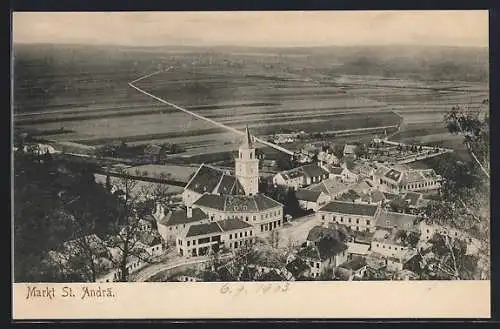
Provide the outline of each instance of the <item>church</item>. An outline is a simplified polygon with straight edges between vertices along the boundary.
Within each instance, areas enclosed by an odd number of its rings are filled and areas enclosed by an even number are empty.
[[[256,236],[276,229],[282,226],[284,217],[282,204],[259,192],[259,160],[256,156],[256,151],[252,137],[247,126],[243,142],[240,146],[235,162],[235,174],[204,164],[201,165],[187,184],[183,193],[183,201],[189,212],[193,209],[201,209],[207,216],[208,222],[218,222],[226,220],[238,220],[251,225]]]

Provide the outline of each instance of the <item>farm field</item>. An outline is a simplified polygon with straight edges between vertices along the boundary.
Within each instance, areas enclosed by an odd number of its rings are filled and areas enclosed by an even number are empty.
[[[479,105],[489,95],[487,82],[429,81],[416,78],[351,74],[338,58],[299,54],[282,55],[257,53],[176,51],[65,46],[38,46],[15,45],[14,50],[15,79],[14,84],[14,123],[16,128],[55,131],[62,129],[68,133],[47,134],[43,137],[49,140],[72,141],[97,146],[117,139],[136,144],[167,142],[179,144],[186,148],[188,154],[230,151],[237,146],[238,136],[159,103],[128,86],[128,82],[160,69],[165,71],[137,82],[137,86],[161,98],[237,129],[244,129],[247,124],[256,135],[267,135],[282,129],[305,130],[310,132],[331,131],[394,125],[404,118],[405,127],[401,135],[402,141],[425,138],[430,142],[442,142],[449,139],[441,125],[444,113],[457,104]]]

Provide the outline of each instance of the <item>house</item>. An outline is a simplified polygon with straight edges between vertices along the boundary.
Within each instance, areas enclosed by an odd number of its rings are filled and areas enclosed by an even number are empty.
[[[347,250],[348,255],[348,259],[351,259],[355,257],[366,257],[371,251],[371,242],[373,237],[373,233],[365,232],[357,232],[354,237],[351,238],[349,242],[347,242],[348,249]]]
[[[341,162],[340,161],[334,154],[323,151],[320,151],[318,155],[318,161],[323,164],[337,165]]]
[[[363,195],[356,192],[352,189],[350,189],[348,190],[336,198],[335,200],[347,202],[359,203],[362,202],[363,196]]]
[[[322,239],[326,237],[332,238],[340,241],[344,242],[349,238],[349,232],[345,226],[334,223],[330,226],[318,226],[320,225],[315,226],[310,230],[306,239],[306,246],[316,245]]]
[[[245,194],[243,187],[237,177],[231,175],[229,171],[222,170],[205,164],[202,164],[187,183],[182,195],[183,199],[183,203],[187,206],[190,206],[204,194],[208,193],[211,194],[221,194],[238,195]]]
[[[413,191],[413,192],[424,191],[430,191],[439,189],[441,185],[442,177],[436,174],[433,169],[420,170],[410,169],[405,166],[397,165],[390,167],[381,167],[375,172],[374,183],[379,185],[382,188],[391,193],[399,193]]]
[[[349,144],[345,144],[344,148],[343,153],[344,158],[349,157],[357,158],[356,157],[355,151],[357,146],[355,145]]]
[[[304,209],[309,210],[317,211],[321,207],[325,205],[331,199],[328,195],[321,191],[316,191],[304,189],[298,189],[295,194],[300,206]]]
[[[305,181],[304,187],[309,185],[318,183],[329,178],[329,176],[328,172],[318,165],[318,164],[315,163],[306,165],[300,167],[304,175]]]
[[[401,259],[406,259],[410,253],[410,252],[415,249],[406,243],[404,238],[406,232],[395,228],[390,230],[388,229],[378,229],[375,231],[371,245],[371,250],[380,254],[386,257],[395,257]]]
[[[182,234],[177,237],[176,246],[177,253],[181,256],[201,256],[206,255],[212,251],[217,251],[224,247],[227,249],[237,249],[243,245],[254,242],[254,234],[252,225],[238,219],[226,219],[219,221],[192,225]]]
[[[379,212],[376,221],[376,227],[381,229],[385,229],[389,230],[395,228],[403,231],[417,233],[415,234],[420,234],[420,222],[419,217],[415,215],[392,212],[384,210]]]
[[[387,257],[386,262],[386,269],[391,272],[398,272],[403,270],[403,265],[404,263],[402,259],[397,257]]]
[[[287,271],[287,276],[290,280],[294,281],[300,278],[305,277],[310,277],[311,268],[307,263],[300,258],[294,258],[294,259],[287,263],[286,267],[285,267]]]
[[[276,185],[286,186],[294,188],[296,190],[301,187],[309,186],[310,185],[319,183],[324,180],[328,179],[329,175],[327,171],[318,165],[319,164],[313,163],[315,164],[309,164],[286,171],[281,172],[273,176],[273,183]]]
[[[318,184],[312,185],[307,188],[308,190],[317,191],[321,191],[329,196],[330,201],[338,197],[344,193],[349,189],[350,185],[337,178],[330,178],[325,180]]]
[[[319,277],[321,273],[333,270],[336,267],[345,261],[347,256],[347,245],[340,241],[331,237],[324,237],[313,245],[306,246],[298,251],[297,256],[310,266],[310,277],[315,278]]]
[[[328,177],[331,178],[337,178],[344,182],[347,182],[352,183],[357,181],[359,177],[358,175],[348,169],[345,165],[341,166],[338,166],[329,164],[327,165],[322,166],[323,169],[328,172]]]
[[[223,195],[205,194],[193,203],[193,209],[199,209],[208,215],[209,221],[220,221],[226,219],[231,219],[236,218],[246,222],[255,227],[254,234],[263,234],[281,227],[283,223],[283,205],[263,194],[255,194],[250,196],[244,195]]]
[[[182,233],[192,225],[210,221],[207,214],[200,209],[196,208],[194,209],[190,207],[183,209],[174,210],[169,212],[165,215],[163,207],[158,205],[153,216],[156,220],[158,231],[165,242],[170,243],[175,241],[178,235]]]
[[[355,231],[366,231],[371,232],[375,230],[375,220],[380,208],[376,205],[358,204],[350,202],[336,201],[332,201],[327,204],[318,210],[317,215],[322,223],[329,223],[333,222],[345,225]]]
[[[160,234],[156,231],[139,231],[136,244],[136,246],[143,249],[148,253],[149,257],[156,257],[162,254],[163,250],[162,238]]]
[[[421,236],[420,243],[424,243],[432,239],[435,234],[439,234],[443,236],[447,236],[454,239],[459,239],[465,242],[467,246],[466,255],[476,255],[481,245],[481,241],[474,237],[473,237],[467,232],[463,230],[449,226],[440,225],[436,221],[427,219],[420,221],[419,226],[419,231],[421,232]]]
[[[364,277],[365,272],[367,268],[367,263],[365,257],[356,256],[350,260],[340,265],[337,270],[339,275],[340,279],[345,281],[360,280]]]
[[[272,180],[274,185],[291,187],[296,190],[304,186],[304,178],[302,172],[299,168],[295,168],[290,170],[281,172],[274,175]]]

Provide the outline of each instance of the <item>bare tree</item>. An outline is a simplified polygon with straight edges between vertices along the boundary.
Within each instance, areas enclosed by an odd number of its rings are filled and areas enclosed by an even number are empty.
[[[137,182],[128,176],[126,173],[122,172],[119,179],[116,182],[116,188],[122,192],[118,207],[118,215],[114,224],[114,231],[118,233],[109,241],[109,247],[113,248],[117,251],[111,259],[118,271],[118,280],[125,283],[129,278],[129,263],[134,259],[141,262],[152,263],[152,257],[147,253],[141,240],[145,235],[154,233],[150,230],[144,231],[140,223],[140,219],[137,215],[136,207],[143,194],[141,190],[137,186]]]

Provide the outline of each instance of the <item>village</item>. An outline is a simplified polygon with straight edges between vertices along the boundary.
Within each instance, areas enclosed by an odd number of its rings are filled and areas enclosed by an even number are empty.
[[[68,241],[60,248],[51,252],[52,260],[64,264],[75,254],[89,248],[97,258],[98,270],[95,276],[96,282],[131,281],[284,281],[307,280],[401,280],[436,279],[453,269],[443,269],[436,247],[445,248],[460,240],[464,257],[476,257],[481,242],[462,228],[443,225],[423,211],[429,204],[438,200],[443,178],[432,169],[414,169],[407,164],[426,157],[438,156],[453,150],[392,142],[385,138],[375,138],[368,144],[347,144],[335,152],[322,143],[301,152],[302,157],[291,170],[278,170],[271,163],[265,176],[259,171],[264,165],[249,127],[235,156],[234,169],[204,163],[197,167],[148,165],[138,166],[115,165],[112,171],[94,174],[96,181],[127,198],[132,189],[144,191],[144,186],[160,186],[167,181],[182,183],[163,190],[164,198],[155,197],[154,193],[140,195],[150,207],[143,211],[131,212],[133,230],[127,225],[117,235],[104,240],[95,234]],[[44,145],[37,147],[43,153],[56,153]],[[126,265],[117,266],[117,261],[125,253]],[[124,241],[133,246],[123,250]]]

